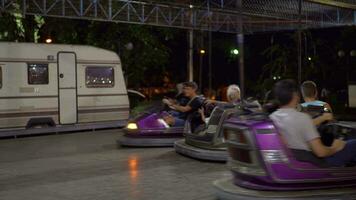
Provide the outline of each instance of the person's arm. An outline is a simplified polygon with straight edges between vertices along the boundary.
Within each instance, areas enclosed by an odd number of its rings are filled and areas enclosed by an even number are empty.
[[[201,118],[201,119],[204,123],[206,120],[206,118],[204,112],[204,108],[202,108],[198,110],[200,114]]]
[[[322,143],[320,138],[316,138],[308,142],[311,148],[313,153],[318,157],[324,158],[335,154],[337,152],[343,149],[346,143],[344,141],[336,139],[333,143],[331,147],[326,146]]]
[[[176,110],[180,112],[188,112],[192,109],[189,105],[185,106],[181,106],[177,104],[174,104],[170,107],[172,107]]]
[[[208,104],[212,104],[221,103],[224,101],[219,101],[211,99],[210,99],[206,100],[207,105]]]
[[[313,153],[318,157],[322,157],[321,158],[330,156],[343,149],[345,145],[345,142],[340,140],[334,140],[334,141],[331,147],[325,146],[322,142],[320,138],[320,136],[316,128],[312,123],[310,116],[306,115],[305,114],[306,118],[300,119],[302,120],[301,133],[308,144]],[[323,113],[326,114],[331,114],[329,113]]]
[[[184,106],[176,105],[178,104],[173,105],[174,109],[175,109],[181,112],[188,112],[193,110],[194,111],[198,111],[198,110],[202,105],[201,100],[200,102],[199,98],[195,98],[189,102],[188,105]]]
[[[318,126],[323,123],[327,121],[329,121],[333,120],[333,115],[330,113],[324,113],[324,114],[314,119],[313,120],[313,124],[316,126]]]

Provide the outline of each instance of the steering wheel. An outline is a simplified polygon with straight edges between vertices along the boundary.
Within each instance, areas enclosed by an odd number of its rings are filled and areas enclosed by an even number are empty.
[[[324,122],[320,125],[317,128],[322,140],[323,144],[327,146],[331,146],[334,140],[334,139],[338,139],[340,137],[338,134],[338,126],[334,123],[331,121],[326,121],[328,122]],[[310,105],[306,107],[302,107],[301,111],[310,115],[313,119],[317,118],[321,116],[325,113],[331,113],[331,111],[325,107],[324,106],[320,106]]]
[[[324,106],[320,106],[310,105],[309,106],[301,108],[301,112],[307,113],[308,114],[314,119],[315,119],[321,116],[325,113],[332,113],[331,110],[330,110]],[[330,121],[326,121],[319,125],[319,128],[329,124],[331,123],[335,123],[336,121],[337,120],[332,120]]]
[[[314,119],[318,117],[319,117],[325,113],[331,113],[331,111],[327,108],[323,106],[309,105],[306,107],[301,107],[301,112],[307,113],[308,114]]]
[[[319,127],[318,130],[321,136],[321,139],[324,144],[328,146],[331,146],[334,139],[338,139],[346,141],[350,139],[352,139],[356,137],[356,130],[355,130],[351,127],[340,125],[342,124],[332,123],[328,123],[330,124],[326,124]]]

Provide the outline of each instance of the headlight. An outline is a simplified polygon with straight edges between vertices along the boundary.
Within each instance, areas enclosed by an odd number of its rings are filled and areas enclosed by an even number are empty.
[[[126,129],[134,130],[138,129],[138,127],[136,123],[128,123],[126,127],[128,128]]]

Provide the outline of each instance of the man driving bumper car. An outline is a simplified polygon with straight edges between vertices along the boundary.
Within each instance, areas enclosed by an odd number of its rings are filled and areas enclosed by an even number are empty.
[[[124,135],[118,140],[118,144],[122,146],[142,147],[155,146],[155,147],[172,146],[175,141],[183,136],[184,122],[187,114],[167,107],[162,110],[161,106],[149,111],[143,112],[139,115],[132,119],[130,121],[127,126],[124,130]],[[167,104],[173,105],[176,107],[185,107],[188,103],[189,100],[183,93],[180,89],[180,83],[177,86],[178,91],[178,95],[174,99],[168,98],[164,98],[162,101]]]
[[[184,126],[187,116],[197,111],[201,107],[203,103],[203,99],[199,96],[197,94],[198,85],[194,82],[186,82],[184,83],[183,84],[183,92],[185,96],[189,98],[189,102],[185,105],[181,105],[172,101],[165,101],[165,102],[171,109],[176,111],[177,112],[181,113],[181,115],[180,116],[174,115],[168,115],[163,118],[165,122],[169,125],[173,127],[182,126]]]
[[[310,116],[306,114],[299,112],[295,109],[299,103],[300,97],[296,83],[291,80],[282,80],[276,84],[273,91],[276,99],[278,101],[280,108],[269,116],[280,130],[283,137],[289,148],[311,152],[318,157],[323,159],[331,166],[342,166],[356,162],[356,140],[350,140],[346,142],[338,139],[334,140],[333,144],[329,147],[323,144]]]

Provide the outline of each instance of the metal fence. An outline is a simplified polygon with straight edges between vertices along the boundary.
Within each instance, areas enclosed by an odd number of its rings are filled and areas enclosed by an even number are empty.
[[[302,11],[300,14],[298,7],[299,0],[207,0],[203,1],[193,0],[180,0],[170,1],[166,0],[146,1],[116,0],[0,0],[0,12],[20,13],[23,15],[34,15],[75,19],[80,19],[150,25],[188,29],[208,30],[232,33],[251,33],[265,31],[287,30],[296,29],[300,23],[303,28],[312,28],[329,27],[345,25],[356,25],[356,0],[329,1],[323,0],[302,0]],[[239,23],[242,22],[243,26]]]

